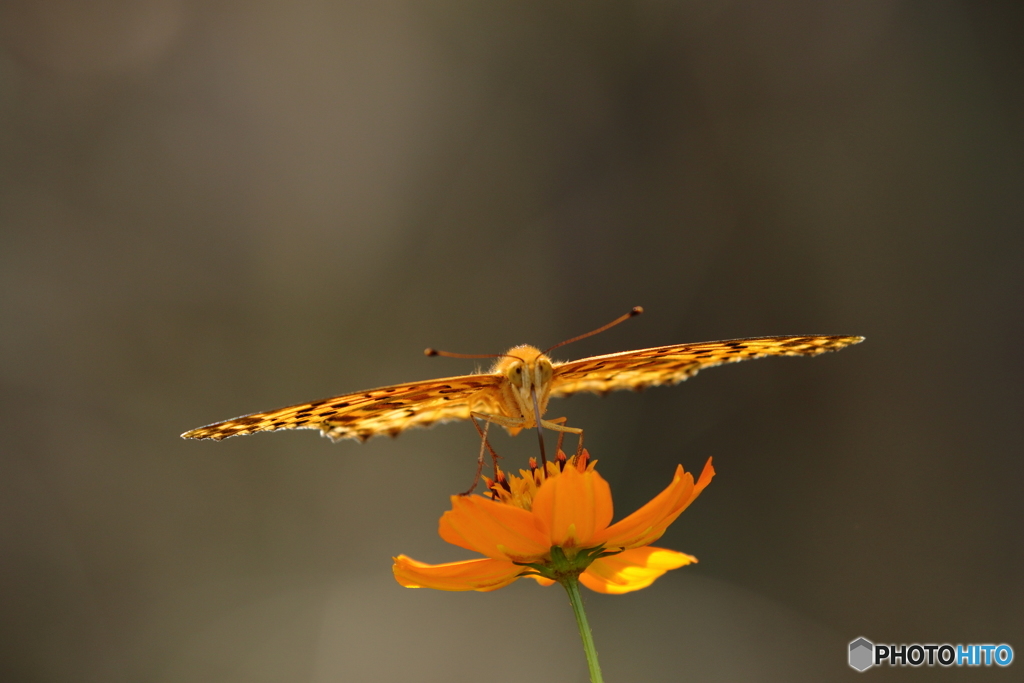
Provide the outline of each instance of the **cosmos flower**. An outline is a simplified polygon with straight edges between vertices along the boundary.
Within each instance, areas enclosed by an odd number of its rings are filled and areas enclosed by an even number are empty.
[[[697,481],[679,465],[669,486],[634,513],[611,525],[613,507],[609,484],[594,470],[596,464],[586,451],[568,460],[560,451],[557,460],[539,469],[534,462],[517,476],[499,472],[495,480],[487,480],[490,496],[451,496],[452,509],[442,514],[438,533],[447,542],[483,554],[482,558],[434,565],[416,561],[402,554],[394,559],[393,573],[401,585],[453,591],[488,591],[501,588],[525,575],[544,585],[577,580],[596,592],[618,594],[645,588],[666,572],[697,561],[694,557],[675,551],[651,546],[710,482],[715,473],[709,459]]]

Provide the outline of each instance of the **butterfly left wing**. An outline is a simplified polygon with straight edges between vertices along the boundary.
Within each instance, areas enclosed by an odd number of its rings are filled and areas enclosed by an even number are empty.
[[[256,413],[209,425],[182,434],[183,438],[220,440],[232,436],[284,429],[318,429],[333,440],[351,438],[363,441],[379,434],[396,435],[408,428],[428,426],[435,423],[469,418],[471,409],[495,410],[495,392],[501,378],[492,374],[476,374],[389,386],[286,407],[271,411]]]
[[[555,365],[551,393],[551,397],[563,397],[582,392],[605,394],[611,391],[623,389],[641,390],[650,386],[678,383],[692,376],[702,369],[722,364],[769,356],[813,356],[861,342],[865,338],[856,336],[835,336],[806,335],[751,338],[667,346],[602,355]]]

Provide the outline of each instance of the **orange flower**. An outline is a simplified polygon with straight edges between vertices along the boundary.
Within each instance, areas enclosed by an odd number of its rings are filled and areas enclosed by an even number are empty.
[[[624,593],[644,588],[667,571],[698,561],[690,555],[650,546],[709,483],[715,473],[709,459],[696,483],[691,475],[678,466],[671,484],[643,507],[615,524],[611,524],[613,509],[609,485],[596,471],[587,451],[567,461],[563,453],[542,471],[531,460],[531,470],[520,470],[520,476],[499,474],[495,481],[487,480],[493,498],[478,496],[451,496],[452,509],[440,518],[439,533],[445,541],[482,554],[485,558],[435,565],[426,564],[402,555],[394,558],[393,570],[398,583],[408,587],[424,587],[454,591],[498,589],[526,575],[547,586],[566,577],[577,577],[586,587],[601,593]]]

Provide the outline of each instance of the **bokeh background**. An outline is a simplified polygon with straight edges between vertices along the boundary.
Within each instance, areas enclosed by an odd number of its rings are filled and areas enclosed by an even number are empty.
[[[1010,643],[1024,656],[1024,509],[1021,416],[1024,405],[1024,13],[1018,2],[746,0],[564,3],[107,0],[6,0],[0,7],[0,379],[0,668],[6,681],[586,681],[585,667],[564,595],[526,582],[486,595],[403,590],[390,575],[390,556],[403,552],[433,563],[469,556],[436,538],[436,519],[471,477],[478,439],[468,423],[410,432],[398,438],[334,444],[308,431],[199,443],[177,438],[186,429],[249,412],[380,385],[472,371],[474,362],[422,357],[423,347],[492,354],[519,342],[549,346],[643,304],[646,316],[555,353],[563,359],[671,343],[775,334],[865,334],[866,344],[815,359],[771,359],[710,370],[678,387],[552,403],[551,413],[582,427],[624,514],[667,485],[676,462],[696,471],[713,455],[719,476],[660,542],[701,558],[636,595],[587,598],[608,681],[818,681],[850,678],[845,644],[861,635],[877,642]],[[1013,679],[1024,662],[1005,670],[929,670],[935,680]],[[494,442],[510,466],[523,465],[536,442],[499,436]],[[925,671],[876,670],[865,675],[892,681]]]

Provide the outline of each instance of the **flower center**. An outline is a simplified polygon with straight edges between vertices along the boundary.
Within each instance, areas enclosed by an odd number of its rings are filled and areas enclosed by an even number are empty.
[[[498,467],[495,479],[484,477],[485,482],[494,500],[530,511],[537,491],[546,479],[560,475],[568,467],[575,467],[579,472],[592,471],[597,461],[591,460],[588,452],[584,449],[579,455],[567,458],[564,452],[559,450],[554,461],[546,463],[546,468],[539,468],[535,458],[530,458],[528,470],[519,470],[519,475],[507,474]]]

